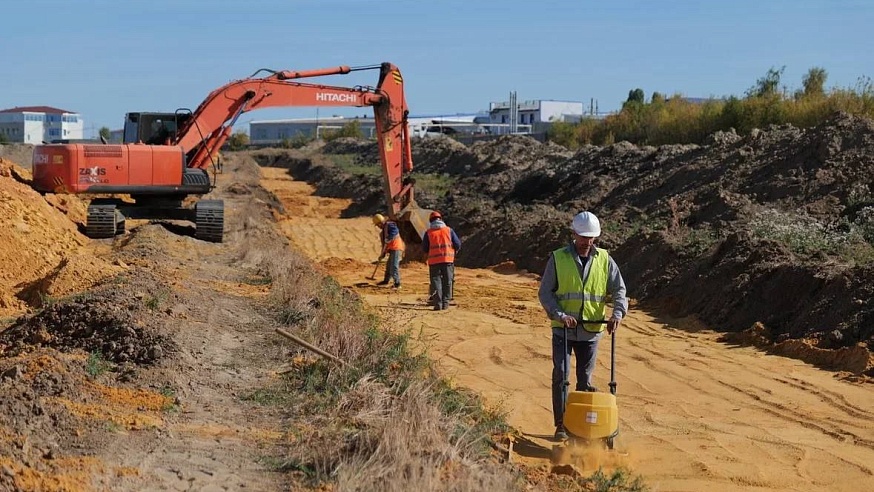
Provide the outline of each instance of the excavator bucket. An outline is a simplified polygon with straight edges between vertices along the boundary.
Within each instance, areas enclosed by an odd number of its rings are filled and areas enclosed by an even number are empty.
[[[402,218],[402,219],[410,223],[421,241],[429,226],[429,217],[433,210],[418,207],[416,203],[412,203],[399,212]]]
[[[421,250],[422,239],[429,226],[429,217],[432,210],[419,207],[414,201],[398,212],[398,222],[401,235],[407,246],[404,256],[405,261],[421,261],[425,259],[425,254]]]

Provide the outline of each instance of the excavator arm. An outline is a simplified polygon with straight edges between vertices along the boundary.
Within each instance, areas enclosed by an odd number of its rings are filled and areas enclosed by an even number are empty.
[[[398,68],[389,62],[379,65],[353,68],[346,66],[304,71],[272,71],[269,76],[258,78],[251,77],[229,83],[210,93],[179,131],[173,144],[180,146],[187,157],[187,167],[205,169],[230,135],[234,124],[241,114],[263,108],[297,106],[320,106],[373,107],[378,144],[383,171],[385,196],[390,215],[396,219],[415,206],[412,183],[403,176],[413,170],[407,121],[408,110],[404,95],[403,78]],[[350,73],[354,71],[380,69],[379,81],[376,88],[364,87],[350,88],[295,82],[299,79]]]

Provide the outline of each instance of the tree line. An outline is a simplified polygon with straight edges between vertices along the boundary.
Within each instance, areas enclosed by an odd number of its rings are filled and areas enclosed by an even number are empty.
[[[781,82],[785,67],[772,68],[740,97],[709,98],[702,101],[690,100],[677,93],[669,97],[654,91],[647,103],[643,89],[631,89],[620,111],[603,119],[585,118],[577,123],[556,122],[550,126],[548,139],[573,150],[587,144],[608,145],[620,141],[628,141],[637,145],[655,145],[685,143],[702,143],[713,132],[734,130],[743,136],[753,129],[788,123],[801,128],[813,126],[823,121],[837,110],[874,118],[874,84],[869,77],[861,77],[854,87],[826,89],[827,71],[820,67],[810,68],[803,77],[801,88],[791,91]]]

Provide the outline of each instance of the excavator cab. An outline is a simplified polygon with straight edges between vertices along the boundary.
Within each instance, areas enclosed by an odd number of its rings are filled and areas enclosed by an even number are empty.
[[[138,143],[153,145],[165,145],[176,140],[178,131],[187,121],[191,117],[190,113],[131,112],[126,114],[125,118],[123,143],[129,144]]]

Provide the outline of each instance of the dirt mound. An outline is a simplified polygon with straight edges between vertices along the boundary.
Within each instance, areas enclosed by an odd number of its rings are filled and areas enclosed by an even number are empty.
[[[347,154],[354,155],[356,164],[364,166],[371,165],[376,166],[380,166],[380,158],[378,146],[374,141],[357,139],[348,137],[341,137],[325,143],[321,151],[326,154]]]
[[[74,255],[63,259],[52,271],[19,292],[18,297],[35,306],[41,306],[46,298],[55,299],[74,294],[90,288],[106,278],[125,271],[127,266],[121,262],[111,264],[101,258],[90,255]]]
[[[27,184],[29,185],[32,181],[32,175],[30,171],[20,166],[16,163],[10,160],[0,157],[0,176],[5,177],[10,177],[21,183]]]
[[[428,173],[445,173],[450,175],[469,176],[473,175],[488,176],[492,179],[483,180],[487,186],[482,191],[489,193],[497,189],[500,195],[506,193],[506,187],[514,185],[512,181],[527,169],[542,168],[568,159],[573,153],[562,147],[554,144],[543,144],[532,138],[525,136],[504,136],[494,140],[478,142],[469,147],[451,138],[437,138],[415,139],[412,145],[414,168],[417,172]]]
[[[450,138],[414,138],[411,143],[411,149],[415,172],[426,173],[438,173],[461,174],[469,172],[477,163],[476,157],[467,146]]]
[[[81,468],[62,450],[79,436],[85,434],[85,426],[81,420],[70,414],[64,406],[57,403],[59,397],[77,399],[82,391],[82,362],[62,358],[48,350],[42,354],[25,357],[0,357],[0,389],[4,397],[0,400],[0,447],[3,451],[0,461],[0,490],[86,490],[91,485],[86,474],[70,473],[62,468],[87,470],[87,465]]]
[[[723,336],[726,341],[756,346],[775,354],[796,358],[817,366],[832,370],[849,372],[853,374],[865,374],[874,375],[874,356],[866,344],[861,343],[837,349],[826,349],[817,346],[817,341],[810,339],[787,339],[777,342],[773,342],[774,337],[762,323],[755,323],[751,328],[737,333],[730,333]]]
[[[85,227],[87,220],[87,206],[86,202],[73,195],[53,194],[46,194],[44,197],[45,201],[57,210],[65,215],[74,223],[81,228]]]
[[[349,270],[367,270],[367,265],[357,260],[349,258],[341,258],[331,257],[322,261],[321,264],[325,269],[330,270],[344,269]]]
[[[4,345],[6,355],[16,355],[42,347],[49,347],[64,351],[80,349],[90,353],[97,353],[107,360],[117,363],[153,364],[174,348],[172,341],[141,321],[145,317],[136,315],[151,305],[158,294],[142,293],[136,296],[110,285],[74,299],[49,305],[37,314],[19,318],[14,324],[0,334],[0,344]],[[145,272],[134,272],[139,277]]]
[[[0,173],[0,261],[3,265],[0,275],[0,303],[8,309],[21,309],[22,305],[14,301],[14,295],[23,284],[28,284],[48,273],[68,255],[77,251],[87,243],[87,238],[80,234],[73,223],[43,200],[41,196],[27,185],[17,181],[5,173]]]
[[[65,195],[48,195],[44,198],[30,187],[30,172],[0,158],[0,263],[4,264],[0,272],[0,313],[10,314],[26,308],[28,302],[32,305],[39,305],[42,296],[61,296],[88,288],[107,276],[118,272],[119,268],[110,266],[95,253],[85,253],[83,247],[91,242],[79,230],[76,223],[85,224],[86,204],[76,197]]]

